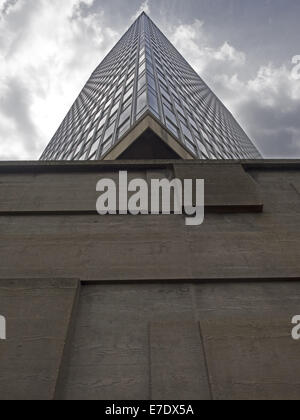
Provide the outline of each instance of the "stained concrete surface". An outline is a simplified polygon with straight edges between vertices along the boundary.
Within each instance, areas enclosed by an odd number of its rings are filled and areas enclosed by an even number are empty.
[[[299,343],[291,340],[291,318],[300,312],[300,162],[273,161],[241,162],[120,161],[116,163],[0,163],[0,313],[8,319],[8,341],[0,341],[0,399],[201,399],[299,399]],[[98,216],[95,211],[97,181],[102,177],[117,177],[118,170],[129,170],[129,177],[141,177],[147,181],[159,177],[204,177],[207,185],[206,195],[208,205],[204,225],[197,227],[185,227],[184,216]]]
[[[101,399],[211,400],[300,399],[300,371],[299,344],[291,339],[291,315],[299,310],[300,300],[300,283],[246,283],[242,284],[229,282],[225,284],[168,284],[86,285],[82,288],[77,321],[67,365],[66,379],[60,399]]]
[[[61,279],[51,280],[33,280],[24,279],[20,280],[0,280],[0,311],[5,315],[7,326],[7,340],[0,342],[0,400],[53,400],[58,379],[66,340],[78,286],[78,282],[74,280],[65,280]]]

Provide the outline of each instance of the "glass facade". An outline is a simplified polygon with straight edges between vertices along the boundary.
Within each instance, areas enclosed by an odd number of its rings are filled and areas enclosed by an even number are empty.
[[[136,21],[93,73],[69,112],[42,155],[41,160],[101,160],[148,111],[197,159],[250,159],[261,158],[259,153],[232,115],[144,12]]]

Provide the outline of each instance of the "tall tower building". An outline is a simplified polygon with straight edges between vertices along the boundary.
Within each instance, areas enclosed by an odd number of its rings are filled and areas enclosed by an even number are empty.
[[[110,160],[126,158],[172,158],[195,159],[255,159],[261,157],[256,148],[232,115],[206,84],[144,12],[133,24],[127,32],[93,73],[59,128],[42,155],[40,160]]]
[[[0,317],[7,333],[0,335],[0,401],[63,400],[96,400],[105,401],[120,402],[115,413],[128,411],[128,401],[147,401],[155,407],[156,401],[239,400],[300,400],[299,374],[300,370],[299,344],[297,340],[300,302],[300,160],[279,161],[237,159],[259,157],[259,153],[229,112],[144,13],[142,14],[93,74],[42,156],[42,160],[59,160],[51,162],[0,162]],[[159,212],[134,216],[123,211],[121,201],[137,201],[137,192],[128,184],[128,194],[123,194],[118,174],[123,171],[128,172],[128,181],[138,180],[152,192],[153,181],[163,181],[159,201],[166,204],[170,193],[172,211],[175,197],[171,180],[205,182],[205,220],[201,226],[186,226],[186,214]],[[98,181],[112,180],[124,200],[117,199],[117,214],[97,215]],[[152,206],[153,194],[145,197],[145,210]],[[197,206],[197,193],[193,188],[193,205]]]

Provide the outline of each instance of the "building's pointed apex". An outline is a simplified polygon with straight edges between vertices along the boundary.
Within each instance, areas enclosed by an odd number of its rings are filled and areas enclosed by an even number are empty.
[[[138,18],[139,19],[144,16],[147,18],[149,18],[148,13],[147,15],[146,11],[143,10],[140,14]]]
[[[121,39],[94,72],[42,156],[41,160],[90,160],[117,159],[123,156],[135,158],[156,158],[170,156],[186,159],[243,159],[260,158],[259,153],[231,114],[146,14],[147,8],[140,15]]]

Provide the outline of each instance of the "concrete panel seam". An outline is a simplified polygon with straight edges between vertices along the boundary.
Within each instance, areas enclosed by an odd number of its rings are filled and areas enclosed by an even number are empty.
[[[69,351],[72,341],[73,334],[76,322],[76,318],[78,310],[79,300],[80,302],[81,283],[79,279],[77,283],[77,288],[72,307],[70,311],[69,318],[69,325],[66,334],[66,339],[64,344],[64,348],[62,353],[62,357],[58,373],[54,394],[53,400],[61,400],[60,396],[61,390],[63,386],[65,378],[65,373],[69,355]]]

